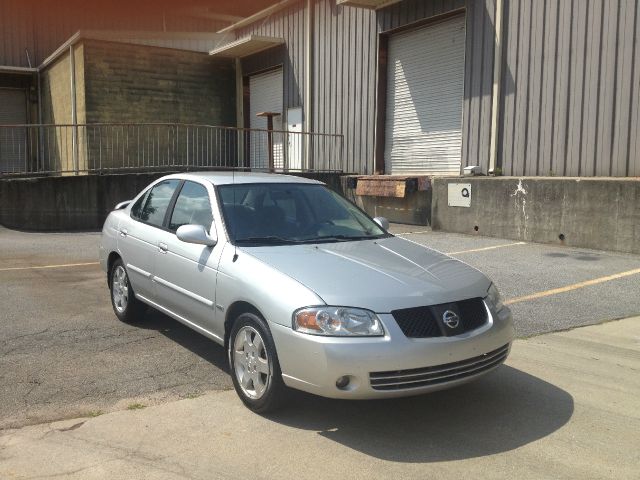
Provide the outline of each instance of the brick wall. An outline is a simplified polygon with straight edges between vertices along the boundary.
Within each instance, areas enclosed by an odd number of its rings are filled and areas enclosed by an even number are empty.
[[[215,59],[206,54],[161,48],[88,40],[84,44],[86,115],[87,123],[142,122],[190,123],[235,126],[235,77],[233,61]]]

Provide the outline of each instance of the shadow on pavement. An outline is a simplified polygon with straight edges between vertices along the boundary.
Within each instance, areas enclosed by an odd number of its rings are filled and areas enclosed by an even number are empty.
[[[507,366],[503,366],[473,383],[457,388],[409,398],[373,401],[336,401],[296,392],[287,408],[270,416],[270,420],[296,428],[317,431],[322,436],[373,457],[398,462],[438,462],[478,457],[512,450],[544,437],[559,429],[569,421],[574,409],[573,398],[569,393],[536,377]]]
[[[229,374],[228,363],[226,357],[224,348],[218,344],[170,317],[149,307],[145,313],[144,320],[136,324],[136,327],[144,329],[157,331],[166,337],[192,352],[213,365],[227,374]]]

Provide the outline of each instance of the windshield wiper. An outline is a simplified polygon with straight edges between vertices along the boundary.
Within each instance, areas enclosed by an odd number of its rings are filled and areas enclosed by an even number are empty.
[[[301,242],[277,236],[256,236],[254,237],[250,237],[238,239],[235,240],[236,243],[262,243],[271,245],[278,244],[297,244]]]
[[[378,235],[364,235],[358,236],[336,235],[326,235],[304,240],[301,242],[307,243],[311,243],[327,241],[351,241],[369,239],[376,239],[382,237]]]

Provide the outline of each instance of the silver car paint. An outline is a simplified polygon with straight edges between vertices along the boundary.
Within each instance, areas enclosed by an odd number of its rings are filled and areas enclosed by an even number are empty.
[[[224,343],[227,312],[236,302],[245,302],[254,306],[268,322],[273,335],[285,383],[292,387],[329,397],[344,398],[369,398],[408,395],[451,386],[471,379],[422,388],[390,392],[373,390],[368,384],[368,372],[426,367],[466,359],[495,349],[511,342],[514,336],[510,311],[506,308],[499,313],[491,311],[490,322],[480,329],[454,337],[411,339],[404,336],[389,313],[393,309],[441,303],[476,297],[484,297],[491,282],[481,273],[465,264],[435,251],[396,237],[370,241],[263,247],[234,247],[229,241],[213,186],[222,184],[279,182],[320,183],[314,180],[279,175],[218,173],[172,175],[153,182],[148,188],[167,178],[178,178],[197,182],[206,186],[209,193],[218,243],[213,247],[182,243],[173,233],[143,224],[129,217],[131,206],[147,189],[134,198],[128,206],[109,215],[103,229],[100,261],[106,272],[109,253],[116,252],[124,259],[136,297],[220,343]],[[333,338],[298,333],[291,328],[293,312],[299,308],[325,303],[366,308],[378,312],[385,329],[385,336],[374,338]],[[335,380],[346,373],[356,378],[347,391],[336,389]],[[159,249],[160,242],[166,244],[166,251]]]
[[[329,305],[355,306],[369,309],[377,313],[387,313],[393,310],[449,302],[477,297],[485,297],[491,282],[480,272],[450,257],[397,237],[391,237],[378,240],[286,246],[246,248],[247,252],[276,269],[286,273],[316,293]]]

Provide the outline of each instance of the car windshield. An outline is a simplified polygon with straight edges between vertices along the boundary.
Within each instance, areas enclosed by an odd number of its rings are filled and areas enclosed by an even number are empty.
[[[380,238],[388,235],[385,231],[354,205],[324,186],[315,184],[285,184],[281,183],[263,184],[246,184],[223,185],[218,188],[223,214],[231,241],[239,245],[276,245],[310,243],[349,241]]]

